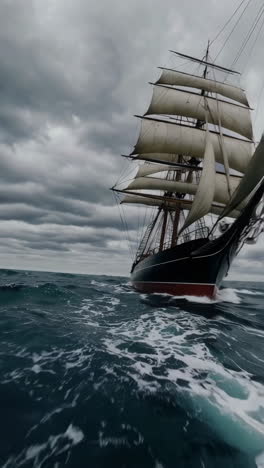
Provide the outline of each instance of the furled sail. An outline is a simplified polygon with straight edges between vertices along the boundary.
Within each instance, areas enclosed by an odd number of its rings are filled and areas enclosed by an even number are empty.
[[[193,203],[187,203],[186,201],[178,200],[173,201],[165,203],[163,200],[149,197],[143,197],[139,195],[126,195],[120,203],[123,204],[137,204],[147,206],[154,206],[158,207],[166,205],[170,210],[174,210],[180,205],[181,208],[185,210],[190,210]],[[223,206],[218,206],[214,204],[210,207],[209,213],[220,215],[223,210]],[[237,218],[241,212],[238,210],[234,210],[227,215],[232,218]]]
[[[197,184],[180,181],[162,179],[150,177],[140,177],[133,180],[128,186],[125,190],[142,190],[140,189],[149,190],[164,190],[170,192],[174,192],[185,193],[195,195],[197,191],[198,186]],[[225,174],[216,174],[215,181],[215,189],[214,200],[217,202],[222,203],[226,205],[229,201],[226,178]],[[230,176],[230,181],[231,193],[233,193],[237,187],[240,181],[240,177]]]
[[[209,213],[212,203],[213,203],[216,185],[215,163],[213,146],[210,138],[210,134],[207,128],[206,135],[206,143],[205,148],[203,169],[198,186],[195,197],[188,215],[178,235],[185,229],[199,219]]]
[[[205,122],[206,110],[204,104],[204,100],[203,96],[193,93],[175,89],[168,88],[159,85],[154,87],[152,100],[146,115],[155,114],[177,115],[194,118]],[[215,125],[219,125],[219,121],[221,121],[221,125],[226,128],[250,139],[254,138],[253,137],[251,121],[249,109],[235,104],[208,97],[207,96],[208,112],[208,122]]]
[[[172,85],[196,88],[202,90],[209,92],[216,93],[236,101],[247,106],[248,106],[247,98],[245,92],[240,88],[228,84],[213,80],[169,69],[165,68],[162,68],[162,74],[156,84]]]
[[[206,131],[189,126],[185,126],[167,122],[163,122],[148,118],[143,118],[139,138],[134,150],[132,154],[138,154],[139,159],[149,159],[168,162],[174,162],[177,154],[202,158],[204,157]],[[247,167],[252,156],[253,144],[248,141],[239,139],[224,135],[222,139],[229,163],[229,167],[238,171],[245,173]],[[223,158],[220,135],[218,133],[210,132],[211,140],[214,150],[216,162],[223,163]]]
[[[249,197],[251,193],[258,185],[264,176],[264,133],[260,142],[250,162],[245,176],[241,181],[232,197],[230,202],[224,211],[221,217],[227,216],[229,212],[233,210]]]

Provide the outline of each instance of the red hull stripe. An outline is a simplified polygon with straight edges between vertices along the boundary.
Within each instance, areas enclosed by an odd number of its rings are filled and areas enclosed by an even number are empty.
[[[136,281],[132,281],[133,287],[137,290],[144,293],[166,293],[177,296],[182,296],[186,295],[195,296],[204,296],[214,298],[216,294],[217,288],[215,284],[178,283],[144,282]]]

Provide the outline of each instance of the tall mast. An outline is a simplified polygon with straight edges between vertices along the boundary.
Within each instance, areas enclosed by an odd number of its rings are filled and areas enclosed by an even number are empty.
[[[208,43],[205,57],[205,61],[208,62],[209,52],[210,42],[208,39]],[[203,76],[205,79],[207,75],[208,65],[206,64],[203,75]],[[204,90],[202,90],[202,95],[204,94]]]
[[[145,161],[134,177],[125,188],[112,189],[127,194],[120,203],[133,203],[158,207],[158,212],[151,212],[152,221],[148,226],[141,240],[136,261],[157,250],[162,251],[177,244],[182,232],[186,232],[185,242],[195,236],[206,237],[206,232],[192,233],[185,231],[190,225],[195,223],[194,231],[205,224],[204,216],[223,209],[229,202],[228,185],[233,193],[239,183],[235,177],[216,173],[215,162],[225,161],[225,167],[245,172],[252,155],[252,130],[249,105],[243,89],[223,82],[208,78],[209,67],[225,73],[227,69],[210,62],[209,53],[210,44],[209,40],[202,60],[186,57],[202,65],[201,73],[197,75],[162,67],[162,74],[154,85],[152,98],[148,108],[142,119],[140,134],[132,153],[127,157]],[[222,126],[228,130],[240,134],[243,138],[222,133]],[[219,126],[219,130],[212,130],[212,125]],[[146,190],[152,193],[142,193],[137,191]],[[205,129],[206,121],[211,125]],[[186,211],[190,212],[185,218]]]
[[[208,64],[209,50],[210,42],[208,39],[208,43],[205,56],[205,63],[206,63],[203,74],[203,78],[207,78],[208,68],[207,62]],[[196,124],[196,128],[200,128],[204,125],[204,121],[197,120]],[[201,92],[201,96],[203,96],[205,95],[205,91],[204,88]]]
[[[180,210],[180,205],[176,208],[173,223],[173,227],[171,243],[171,247],[174,247],[177,243],[178,229],[180,218],[181,208]],[[176,175],[175,180],[180,180],[181,176],[181,174],[180,172],[176,172]],[[181,163],[182,157],[182,155],[179,156],[179,160]]]
[[[159,247],[159,251],[162,251],[163,249],[165,237],[167,224],[168,212],[168,207],[164,208],[163,220],[161,232],[160,243]]]
[[[179,228],[180,215],[181,211],[180,206],[178,206],[175,211],[175,213],[173,223],[173,228],[171,242],[171,247],[173,247],[177,244],[178,236],[178,226]],[[209,50],[210,42],[208,39],[208,42],[205,57],[205,62],[203,63],[206,63],[205,68],[203,72],[203,78],[206,78],[208,71],[208,65],[207,65],[209,54]],[[197,120],[195,127],[200,128],[204,125],[204,121],[201,121]],[[199,161],[195,158],[191,158],[190,163],[191,164],[198,165]],[[179,180],[180,178],[180,173],[178,172],[177,171],[175,180]],[[201,90],[201,96],[205,96],[205,90]],[[179,162],[181,162],[181,160],[182,156],[180,154],[179,158]],[[189,173],[188,177],[190,175],[190,171]]]

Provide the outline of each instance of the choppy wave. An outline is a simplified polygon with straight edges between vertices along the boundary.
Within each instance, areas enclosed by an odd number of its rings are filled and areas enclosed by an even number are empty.
[[[0,385],[1,414],[6,426],[1,434],[0,462],[3,467],[84,467],[89,466],[108,467],[160,467],[190,466],[199,468],[239,466],[243,468],[263,465],[264,441],[264,372],[263,339],[264,334],[263,299],[264,287],[260,284],[230,284],[219,292],[215,300],[188,296],[179,298],[161,294],[141,295],[135,292],[125,278],[96,277],[28,272],[16,272],[17,278],[11,282],[4,271],[0,277],[1,327],[0,360],[1,364]]]

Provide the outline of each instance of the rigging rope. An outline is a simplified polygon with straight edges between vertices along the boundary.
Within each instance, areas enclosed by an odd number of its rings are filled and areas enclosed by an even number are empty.
[[[244,73],[248,66],[250,60],[252,56],[252,52],[262,31],[262,30],[264,23],[264,16],[263,19],[261,23],[258,31],[254,41],[251,47],[251,48],[248,53],[249,58],[248,59],[244,67],[243,72]]]
[[[122,205],[121,207],[119,198],[115,192],[114,193],[112,192],[114,200],[118,207],[120,219],[123,226],[123,231],[124,231],[128,247],[129,252],[132,260],[133,258],[132,243],[130,238],[129,235],[128,227],[126,221],[126,220],[122,211]]]
[[[254,121],[254,125],[255,125],[258,115],[260,107],[260,103],[263,91],[264,91],[264,81],[260,91],[257,101],[257,107],[255,112]]]
[[[235,23],[235,24],[232,29],[225,41],[223,45],[218,53],[215,58],[214,61],[216,61],[219,56],[222,52],[228,41],[232,35],[234,31],[238,25],[245,12],[252,1],[253,0],[248,0],[247,4],[246,5],[242,11],[242,12]]]
[[[215,42],[225,29],[231,21],[237,12],[246,0],[242,0],[239,5],[235,10],[231,16],[227,21],[219,32],[211,42],[210,40],[210,45],[211,45]]]
[[[243,42],[236,56],[231,65],[232,68],[237,62],[242,54],[257,26],[261,18],[264,13],[264,5],[262,5],[258,11],[253,23],[248,32],[246,37]]]

